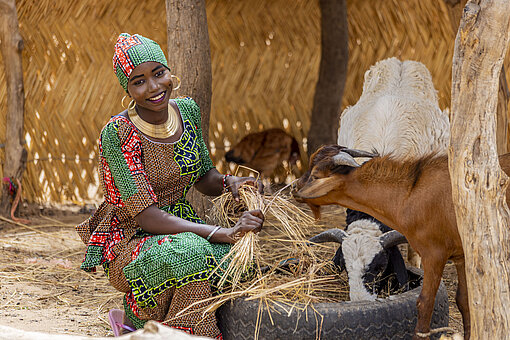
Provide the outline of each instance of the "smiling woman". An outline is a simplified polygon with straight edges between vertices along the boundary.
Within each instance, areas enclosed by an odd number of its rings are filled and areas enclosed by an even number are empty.
[[[245,212],[233,229],[204,224],[184,197],[192,186],[207,195],[216,196],[229,189],[236,198],[241,184],[257,185],[254,178],[222,175],[214,167],[202,137],[200,109],[191,98],[170,99],[173,87],[172,78],[165,56],[157,43],[142,36],[123,33],[118,37],[113,60],[114,71],[121,85],[132,99],[127,110],[112,117],[102,130],[99,142],[100,160],[99,169],[105,200],[91,217],[76,227],[87,249],[81,268],[90,271],[102,264],[113,287],[125,293],[124,304],[125,314],[117,310],[110,312],[110,322],[115,334],[120,334],[122,328],[141,328],[147,320],[157,320],[190,333],[217,338],[221,336],[214,313],[203,316],[198,305],[182,316],[176,313],[197,301],[209,298],[215,290],[214,284],[218,279],[212,272],[238,237],[249,231],[257,232],[261,230],[264,217],[260,210]]]

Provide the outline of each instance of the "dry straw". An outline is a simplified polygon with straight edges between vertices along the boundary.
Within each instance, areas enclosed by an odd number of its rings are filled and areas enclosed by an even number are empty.
[[[228,267],[223,274],[217,286],[222,288],[228,279],[233,289],[237,287],[242,277],[250,268],[259,249],[258,242],[258,237],[252,232],[248,232],[237,241],[226,256],[222,260],[218,268],[227,261],[229,261]],[[259,209],[264,211],[264,200],[254,187],[245,186],[239,189],[241,200],[244,204],[243,208],[250,210]],[[221,205],[218,211],[220,212],[219,216],[223,223],[219,222],[225,227],[231,227],[235,219],[229,216],[224,210],[241,212],[241,206],[231,206],[235,201],[231,199],[231,193],[226,193],[221,196],[217,200]],[[215,270],[212,274],[216,273]]]
[[[348,292],[346,274],[340,274],[330,260],[335,246],[322,245],[310,246],[306,239],[312,234],[318,233],[326,227],[316,224],[312,217],[282,194],[285,188],[270,196],[261,195],[254,187],[244,186],[239,189],[240,199],[237,203],[229,192],[215,199],[212,217],[219,224],[225,227],[233,227],[244,210],[261,209],[265,216],[265,224],[262,232],[258,234],[249,232],[239,239],[222,261],[230,261],[227,268],[224,272],[217,270],[222,276],[218,284],[223,293],[200,302],[207,302],[202,309],[204,315],[213,312],[225,302],[242,297],[246,299],[259,301],[258,321],[267,312],[272,323],[272,314],[277,306],[290,316],[293,312],[303,313],[307,319],[311,309],[319,326],[323,317],[315,311],[313,304],[320,302],[338,302],[347,300]],[[177,317],[190,312],[190,308],[199,304],[196,303],[181,311]],[[283,261],[291,259],[286,266],[278,265]],[[258,337],[259,321],[254,336]],[[317,336],[321,333],[317,329]]]
[[[258,338],[260,327],[260,320],[265,312],[269,318],[273,324],[271,313],[284,311],[289,317],[294,312],[307,318],[314,317],[317,325],[316,338],[320,338],[320,330],[323,316],[315,309],[314,304],[324,302],[334,303],[348,300],[348,281],[346,272],[340,273],[331,260],[338,245],[332,244],[309,246],[308,238],[331,226],[318,225],[304,206],[298,206],[290,197],[286,197],[282,193],[285,188],[270,196],[262,196],[252,187],[246,186],[239,189],[240,199],[237,203],[230,193],[226,193],[214,200],[213,220],[225,227],[232,227],[244,210],[261,209],[265,216],[265,224],[262,232],[258,234],[248,233],[239,240],[222,262],[230,260],[228,268],[222,275],[219,286],[222,290],[221,294],[200,302],[204,314],[212,313],[224,303],[239,298],[260,301],[254,338]],[[338,209],[333,211],[334,217],[322,216],[328,221],[337,221],[340,216]],[[198,302],[181,311],[178,316],[189,312],[189,308],[198,304]],[[243,281],[249,268],[252,276]],[[390,295],[389,290],[380,294],[385,297]],[[282,261],[290,260],[285,267],[281,265]]]
[[[22,310],[46,310],[49,316],[76,307],[80,314],[80,331],[86,329],[97,335],[106,335],[109,328],[106,313],[110,308],[122,308],[122,294],[109,285],[107,277],[101,273],[88,273],[77,270],[83,258],[83,243],[76,237],[71,237],[69,218],[52,218],[45,216],[30,216],[33,225],[28,226],[5,219],[0,232],[0,278],[3,290],[3,298],[0,304],[0,312],[12,317]],[[294,256],[304,260],[291,268],[285,275],[278,271],[275,264],[282,259],[286,259],[298,243],[288,239],[279,230],[283,228],[278,221],[267,213],[264,230],[258,235],[260,248],[259,258],[254,260],[261,266],[270,264],[270,270],[264,273],[257,271],[255,276],[249,280],[241,282],[237,290],[227,290],[222,294],[208,300],[209,305],[203,309],[204,312],[213,311],[222,304],[237,298],[255,299],[259,301],[259,319],[267,311],[274,312],[273,306],[281,306],[288,313],[297,311],[306,313],[307,305],[314,312],[305,316],[320,325],[321,315],[314,311],[314,304],[321,302],[338,302],[348,300],[348,291],[345,273],[339,274],[331,268],[331,262],[327,261],[335,251],[334,245],[317,247],[309,247],[317,257],[317,261],[298,252]],[[457,331],[462,331],[461,316],[454,302],[456,282],[454,265],[447,264],[443,278],[450,294],[450,325]],[[302,232],[308,237],[336,225],[343,217],[343,210],[325,208],[321,215],[326,226],[302,224]],[[73,262],[73,270],[59,265],[58,259],[69,260]],[[295,210],[302,209],[306,211],[306,207],[294,206]],[[38,257],[42,261],[30,262],[34,257]],[[71,326],[70,331],[79,331]],[[55,240],[65,240],[65,242],[55,242]]]
[[[280,194],[282,190],[272,196],[266,197],[259,193],[255,187],[249,186],[244,186],[239,189],[240,200],[237,202],[233,199],[231,193],[227,192],[213,201],[216,211],[215,216],[221,226],[230,227],[235,223],[242,211],[260,209],[265,215],[268,214],[276,219],[279,223],[279,230],[284,238],[290,241],[294,241],[292,246],[301,248],[301,252],[310,248],[305,246],[306,240],[301,228],[314,223],[313,219],[282,197]],[[255,264],[260,264],[258,260],[258,255],[260,251],[259,242],[259,236],[249,231],[237,241],[226,256],[222,260],[219,267],[228,260],[230,262],[218,285],[221,289],[228,280],[233,290],[237,287],[243,276]],[[290,251],[290,255],[296,251]],[[254,263],[254,259],[257,259],[257,263]]]

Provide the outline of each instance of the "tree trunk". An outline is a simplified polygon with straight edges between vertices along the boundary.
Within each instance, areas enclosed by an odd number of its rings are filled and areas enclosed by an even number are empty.
[[[23,41],[19,29],[16,9],[15,0],[0,0],[0,47],[5,67],[5,71],[7,88],[7,106],[5,140],[5,155],[3,171],[3,176],[17,179],[21,181],[26,163],[26,151],[23,147],[24,99],[22,60]],[[0,205],[0,214],[7,215],[10,209],[10,200],[8,186],[2,184],[2,189]]]
[[[173,73],[181,79],[181,87],[176,94],[189,96],[193,98],[201,108],[202,118],[202,129],[204,141],[208,145],[209,120],[211,107],[212,85],[211,57],[207,21],[205,0],[166,0],[167,26],[168,52],[169,65]],[[212,205],[208,198],[192,188],[187,197],[201,218],[205,218],[207,212]]]
[[[339,125],[340,112],[347,73],[348,57],[348,30],[346,0],[320,0],[321,20],[321,58],[319,72],[319,77],[316,87],[311,118],[311,122],[307,140],[307,152],[309,156],[322,145],[329,144],[337,142],[337,132]]]
[[[508,132],[509,127],[508,122],[508,107],[510,98],[510,94],[508,90],[508,85],[505,73],[505,68],[503,64],[499,80],[498,104],[497,107],[497,120],[496,124],[497,128],[496,134],[497,148],[499,155],[507,153],[510,147],[509,143],[510,143]],[[457,32],[464,7],[465,7],[467,0],[443,0],[448,6],[450,20],[453,31]]]
[[[510,38],[510,0],[485,0],[483,1],[470,1],[465,7],[455,43],[452,78],[452,109],[451,142],[449,150],[449,164],[452,186],[452,192],[458,226],[465,254],[471,323],[471,339],[505,339],[510,333],[510,315],[507,311],[510,304],[509,277],[508,259],[510,254],[508,247],[510,241],[508,228],[510,218],[505,196],[509,179],[499,166],[496,144],[496,111],[500,73]]]
[[[507,79],[505,72],[505,68],[503,65],[499,79],[499,90],[498,94],[497,115],[497,130],[496,134],[497,142],[497,150],[499,155],[507,153],[509,149],[509,132],[508,115],[508,111],[510,96]]]

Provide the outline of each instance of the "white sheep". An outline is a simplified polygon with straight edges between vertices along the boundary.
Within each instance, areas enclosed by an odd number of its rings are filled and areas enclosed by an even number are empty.
[[[415,61],[401,61],[396,58],[390,58],[378,62],[365,73],[364,78],[363,92],[356,104],[345,109],[341,116],[338,134],[338,144],[350,148],[375,152],[381,156],[391,154],[394,159],[416,159],[433,152],[445,155],[449,141],[449,118],[447,112],[440,111],[437,95],[429,71],[422,63]],[[350,287],[350,294],[351,300],[362,300],[369,296],[360,285]],[[408,246],[408,259],[411,264],[417,267],[421,266],[420,257]],[[338,250],[336,257],[342,256],[347,261],[353,261],[357,258],[345,253],[355,251],[352,249]],[[349,273],[349,280],[353,282],[359,282],[362,278],[350,278],[354,275],[358,276],[371,270],[365,264],[365,270]],[[366,224],[368,238],[368,230],[372,227],[373,220],[361,218],[357,223],[358,228]],[[372,258],[363,262],[368,263],[375,261],[376,254],[371,254]],[[355,212],[348,210],[348,224],[354,221],[349,216]],[[343,242],[349,245],[348,234]],[[361,264],[352,264],[345,267],[355,267]],[[357,241],[360,246],[364,242]],[[366,250],[358,249],[358,253]],[[361,237],[358,232],[357,238]]]
[[[392,154],[396,159],[415,159],[432,152],[445,153],[449,142],[449,118],[447,113],[440,110],[436,93],[430,73],[422,63],[414,61],[401,61],[395,58],[390,58],[378,62],[365,73],[364,79],[363,92],[356,104],[345,109],[341,116],[338,134],[338,144],[346,147],[370,151],[376,151],[380,155]]]

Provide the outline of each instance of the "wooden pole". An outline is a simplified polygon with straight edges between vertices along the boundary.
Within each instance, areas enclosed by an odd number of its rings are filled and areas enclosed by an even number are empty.
[[[505,68],[503,64],[499,80],[498,104],[497,107],[497,120],[496,124],[497,128],[496,134],[497,148],[499,155],[507,153],[510,147],[509,132],[509,119],[508,114],[510,95],[508,88],[508,85],[505,73]],[[451,25],[454,32],[457,32],[463,10],[468,0],[444,0],[448,7]]]
[[[174,75],[179,76],[182,82],[178,94],[192,97],[201,108],[202,118],[202,129],[206,145],[208,141],[209,121],[211,105],[212,85],[211,57],[207,21],[205,0],[166,0],[167,20],[168,61]]]
[[[510,218],[506,200],[506,190],[509,182],[508,178],[499,166],[496,142],[496,112],[500,72],[510,39],[510,1],[506,0],[469,1],[464,10],[455,42],[452,78],[452,109],[451,142],[449,150],[449,164],[452,186],[452,192],[459,231],[464,247],[471,320],[471,339],[506,339],[510,333],[510,313],[508,307],[510,303],[509,278],[509,232]]]
[[[497,112],[497,131],[496,133],[498,154],[504,154],[508,152],[510,147],[509,132],[509,112],[510,94],[508,86],[508,81],[506,77],[504,64],[500,73],[499,83],[498,99]]]
[[[321,12],[321,59],[319,69],[319,77],[316,87],[312,111],[310,129],[307,136],[307,152],[309,156],[318,148],[322,145],[327,144],[336,143],[343,93],[347,75],[348,53],[348,30],[346,0],[319,0]]]
[[[166,0],[168,55],[168,61],[173,74],[181,78],[181,87],[177,93],[192,97],[200,107],[202,120],[202,130],[204,141],[208,147],[208,137],[212,90],[212,77],[210,47],[208,31],[205,0]],[[193,188],[188,192],[187,197],[197,213],[202,219],[206,219],[207,212],[212,206],[211,201]]]
[[[21,180],[26,164],[26,151],[23,147],[24,97],[22,59],[23,41],[19,29],[16,9],[15,0],[0,0],[0,48],[5,67],[6,80],[7,86],[7,108],[6,121],[5,146],[5,157],[3,169],[3,173],[4,177]],[[7,215],[10,209],[10,199],[7,185],[3,185],[2,189],[0,205],[0,214]]]

